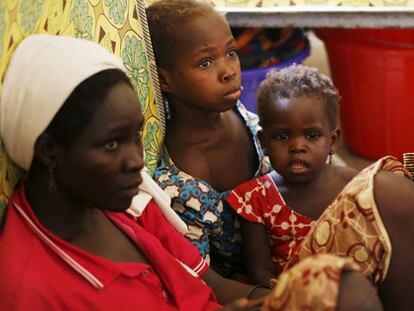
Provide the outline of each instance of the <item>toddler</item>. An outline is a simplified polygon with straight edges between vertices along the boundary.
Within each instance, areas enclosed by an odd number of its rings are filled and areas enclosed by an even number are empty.
[[[386,307],[392,309],[409,310],[414,304],[413,298],[406,286],[414,274],[412,263],[414,256],[411,239],[414,233],[414,185],[407,179],[389,172],[405,173],[403,166],[393,157],[384,157],[360,172],[350,168],[331,165],[329,159],[336,150],[340,134],[337,124],[338,94],[330,79],[313,68],[295,65],[276,72],[271,72],[259,87],[257,97],[259,118],[263,131],[258,135],[275,171],[236,187],[226,200],[242,218],[242,237],[249,274],[255,282],[265,282],[309,255],[319,253],[332,253],[336,255],[350,257],[359,265],[362,272],[378,287]]]

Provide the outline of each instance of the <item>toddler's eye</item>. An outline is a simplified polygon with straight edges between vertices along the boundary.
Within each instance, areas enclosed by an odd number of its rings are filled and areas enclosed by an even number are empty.
[[[286,134],[279,134],[275,136],[276,140],[286,140],[290,137]]]
[[[212,62],[209,60],[206,60],[202,61],[199,65],[199,67],[203,69],[207,69],[211,64]]]
[[[306,135],[307,140],[308,139],[315,140],[321,137],[321,134],[316,132],[312,132],[314,133],[310,133]]]
[[[118,142],[116,140],[112,140],[114,141],[111,141],[105,144],[104,148],[108,151],[112,151],[117,149],[118,145]]]

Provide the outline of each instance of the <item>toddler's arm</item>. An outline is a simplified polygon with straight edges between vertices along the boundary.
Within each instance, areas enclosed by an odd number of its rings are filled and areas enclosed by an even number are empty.
[[[240,217],[243,248],[243,252],[249,276],[251,278],[253,283],[262,284],[268,284],[269,280],[275,277],[275,271],[272,259],[271,250],[270,248],[268,234],[264,225],[259,223],[254,223],[247,221]]]

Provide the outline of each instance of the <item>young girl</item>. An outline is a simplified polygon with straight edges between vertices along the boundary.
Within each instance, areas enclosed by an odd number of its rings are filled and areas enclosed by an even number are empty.
[[[234,273],[242,271],[240,263],[240,236],[234,213],[227,206],[223,206],[222,199],[235,186],[267,171],[263,164],[263,153],[257,140],[258,121],[256,116],[247,112],[243,105],[238,102],[241,92],[241,71],[234,38],[225,19],[207,4],[190,0],[178,1],[162,1],[155,3],[148,8],[147,14],[151,37],[158,66],[161,88],[168,101],[170,116],[167,125],[165,144],[160,164],[155,174],[155,178],[159,184],[172,198],[173,208],[188,225],[189,230],[187,237],[207,260],[211,255],[211,264],[216,271],[228,277],[235,277]]]
[[[408,179],[385,171],[404,173],[402,165],[392,157],[384,157],[359,173],[352,168],[332,166],[327,160],[335,151],[338,143],[340,132],[337,126],[337,115],[339,96],[330,79],[312,68],[295,65],[277,72],[272,72],[259,87],[257,96],[260,121],[263,131],[259,134],[266,153],[276,171],[236,187],[226,200],[243,217],[242,230],[246,259],[250,276],[255,282],[264,282],[311,254],[328,253],[350,257],[359,265],[362,272],[378,287],[386,307],[401,310],[411,310],[414,303],[413,297],[406,285],[412,280],[414,254],[411,238],[414,233],[414,185]]]

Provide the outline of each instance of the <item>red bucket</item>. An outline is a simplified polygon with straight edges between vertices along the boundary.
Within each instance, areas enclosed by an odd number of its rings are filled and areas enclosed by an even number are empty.
[[[402,159],[402,153],[414,151],[414,102],[410,90],[414,83],[414,29],[320,29],[315,32],[325,43],[329,58],[332,78],[341,95],[341,120],[345,143],[355,153],[372,159],[376,159],[389,154]]]

